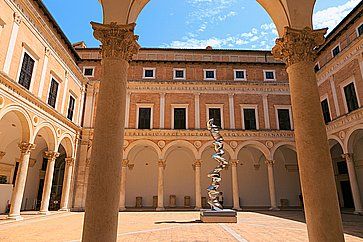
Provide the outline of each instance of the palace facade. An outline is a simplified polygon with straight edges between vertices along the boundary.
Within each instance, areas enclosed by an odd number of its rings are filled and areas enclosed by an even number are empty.
[[[221,128],[225,143],[226,156],[230,161],[230,166],[222,174],[223,205],[234,209],[247,208],[268,208],[272,209],[302,207],[301,193],[294,137],[289,85],[285,64],[274,59],[269,51],[235,50],[219,50],[208,47],[204,49],[176,49],[142,48],[130,63],[127,92],[125,142],[122,162],[120,209],[198,209],[206,206],[207,188],[210,182],[206,175],[218,164],[210,157],[213,153],[212,140],[206,128],[206,121],[212,117]],[[0,213],[5,212],[7,204],[11,203],[10,217],[19,218],[21,210],[39,210],[43,213],[56,209],[84,211],[91,153],[99,87],[102,83],[101,57],[99,48],[87,48],[83,42],[72,45],[41,1],[30,1],[0,0],[0,184]],[[363,77],[363,19],[361,15],[363,4],[359,4],[327,37],[327,42],[319,49],[316,67],[316,72],[324,117],[326,122],[341,207],[362,213],[363,175]]]

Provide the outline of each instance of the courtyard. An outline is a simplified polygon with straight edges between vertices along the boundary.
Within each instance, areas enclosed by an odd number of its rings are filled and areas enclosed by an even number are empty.
[[[118,241],[308,241],[306,225],[304,222],[304,216],[302,211],[268,211],[238,212],[238,224],[207,224],[199,223],[199,212],[191,212],[123,212],[119,214],[118,234],[117,235]],[[82,229],[84,213],[54,212],[49,216],[44,216],[36,215],[36,212],[26,212],[23,214],[24,220],[19,222],[11,222],[4,220],[5,216],[0,216],[0,241],[80,241]],[[363,216],[347,214],[342,214],[345,237],[346,241],[363,241]]]

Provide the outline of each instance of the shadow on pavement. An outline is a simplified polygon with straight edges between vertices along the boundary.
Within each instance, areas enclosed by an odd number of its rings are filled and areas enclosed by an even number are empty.
[[[154,223],[157,224],[189,224],[198,223],[202,223],[202,221],[200,220],[195,220],[193,221],[158,221]]]

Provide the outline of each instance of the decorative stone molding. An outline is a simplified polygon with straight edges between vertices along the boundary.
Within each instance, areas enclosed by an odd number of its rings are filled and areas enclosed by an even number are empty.
[[[267,148],[271,149],[272,147],[273,149],[274,143],[271,141],[267,141],[265,144]]]
[[[50,48],[46,47],[45,48],[45,56],[49,57],[51,53],[51,52]],[[68,71],[66,71],[66,74],[68,74]]]
[[[35,149],[35,144],[32,144],[27,142],[23,142],[19,144],[18,143],[18,147],[19,147],[22,154],[28,154],[32,151],[31,150]]]
[[[136,164],[128,164],[128,166],[129,170],[133,170],[135,165]]]
[[[237,166],[239,162],[239,160],[235,159],[231,159],[233,160],[230,160],[232,167],[237,167]]]
[[[354,111],[344,116],[338,118],[329,123],[327,127],[327,131],[330,133],[333,133],[342,128],[344,128],[347,126],[353,126],[355,121],[359,123],[362,122],[363,118],[363,108],[361,108],[359,109]],[[340,132],[339,134],[339,138],[341,136]]]
[[[166,166],[166,160],[159,160],[158,163],[158,167],[163,167],[165,170]]]
[[[253,164],[255,170],[259,170],[260,168],[260,164]]]
[[[5,99],[1,96],[0,97],[0,109],[4,107],[5,103]]]
[[[36,159],[31,158],[29,159],[29,163],[28,167],[34,167],[36,163]]]
[[[115,22],[111,22],[110,24],[102,24],[91,22],[92,27],[94,31],[94,37],[99,40],[102,44],[101,51],[103,58],[115,58],[122,59],[128,61],[132,59],[133,55],[138,53],[140,46],[137,42],[138,36],[134,34],[135,23],[130,24],[126,25],[119,25]]]
[[[237,148],[238,144],[236,141],[232,141],[231,140],[230,145],[233,149]]]
[[[32,119],[33,123],[33,126],[35,127],[39,124],[39,120],[40,121],[38,116],[35,115]]]
[[[273,160],[265,160],[265,164],[269,166],[273,166],[275,163],[275,161]]]
[[[345,140],[343,139],[347,136],[346,135],[345,131],[340,131],[339,133],[339,137],[341,140]]]
[[[129,141],[125,140],[124,139],[123,148],[127,148],[129,145]]]
[[[272,53],[275,59],[280,60],[284,62],[289,66],[299,62],[306,61],[313,62],[316,58],[317,52],[317,48],[326,42],[324,36],[328,29],[312,30],[311,28],[307,27],[303,29],[294,29],[289,27],[285,27],[283,37],[276,40],[276,45],[272,48]]]
[[[6,154],[6,152],[0,151],[0,160],[2,160],[2,159]]]
[[[203,160],[196,160],[193,165],[196,167],[201,167],[202,161]]]
[[[88,168],[89,168],[91,163],[91,159],[89,158],[86,159],[86,165],[85,163],[87,169]]]
[[[45,151],[44,154],[44,158],[48,159],[49,160],[54,160],[59,157],[60,153],[53,151]]]
[[[22,17],[19,13],[15,12],[13,15],[14,19],[14,23],[18,24],[19,25],[20,25],[22,21]]]
[[[75,160],[73,157],[68,157],[70,158],[66,158],[65,161],[67,166],[74,166]]]
[[[166,144],[167,143],[163,140],[159,141],[158,140],[158,144],[157,142],[159,148],[164,148]]]
[[[202,145],[201,141],[196,141],[195,140],[194,145],[198,150]]]
[[[342,158],[345,159],[346,162],[349,163],[353,162],[354,164],[353,155],[354,154],[348,153],[344,154],[342,154]]]
[[[127,166],[128,168],[129,160],[125,159],[123,160],[122,161],[122,167],[126,168]]]

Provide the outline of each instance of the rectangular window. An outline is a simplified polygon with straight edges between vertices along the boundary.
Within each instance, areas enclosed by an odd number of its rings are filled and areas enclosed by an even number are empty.
[[[216,70],[204,70],[204,79],[207,80],[215,80],[216,78]]]
[[[57,97],[58,91],[59,83],[52,78],[51,82],[51,86],[49,92],[48,100],[48,104],[54,108],[55,108],[56,104]]]
[[[245,80],[246,78],[246,71],[244,70],[234,70],[234,79],[237,80]]]
[[[339,45],[335,47],[332,51],[332,55],[333,57],[337,56],[340,52],[340,46]]]
[[[218,126],[220,128],[222,128],[221,111],[221,109],[219,108],[209,108],[209,119],[214,119],[214,124]]]
[[[331,117],[329,107],[328,101],[329,100],[325,99],[321,102],[322,109],[324,120],[326,124],[330,122],[331,122]]]
[[[275,71],[264,71],[265,80],[276,80],[275,75]]]
[[[91,77],[95,76],[94,75],[94,68],[89,67],[85,67],[84,70],[84,76]]]
[[[351,112],[359,108],[358,101],[355,89],[355,86],[353,82],[344,87],[344,92],[347,106],[348,110],[348,112]]]
[[[186,108],[174,108],[174,129],[186,129]]]
[[[154,79],[155,77],[155,68],[144,68],[143,78],[148,79]]]
[[[151,129],[151,108],[139,108],[138,126],[138,129]]]
[[[185,70],[183,69],[174,69],[174,79],[185,79]]]
[[[69,103],[68,107],[67,118],[72,121],[74,113],[75,102],[75,98],[72,96],[70,96]]]
[[[361,24],[357,29],[357,31],[358,37],[362,35],[363,33],[363,24]]]
[[[319,63],[317,63],[314,68],[314,71],[317,72],[321,69],[320,68]]]
[[[245,108],[244,110],[243,108],[244,125],[244,129],[247,130],[257,130],[256,109],[255,111],[255,109]]]
[[[21,70],[19,78],[19,84],[29,90],[32,78],[33,71],[35,63],[35,59],[34,61],[25,51],[24,55]]]
[[[277,111],[278,117],[279,129],[282,130],[290,130],[292,129],[290,117],[290,110],[288,109],[278,109]]]

